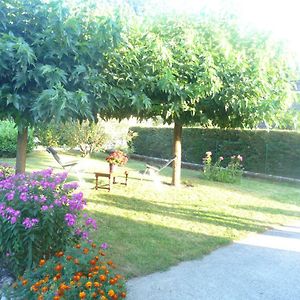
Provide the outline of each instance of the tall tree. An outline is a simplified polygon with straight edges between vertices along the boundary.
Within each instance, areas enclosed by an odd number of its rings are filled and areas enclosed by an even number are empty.
[[[234,128],[252,127],[263,119],[271,119],[276,116],[276,112],[285,108],[291,93],[290,78],[291,73],[286,61],[278,47],[270,42],[266,36],[256,33],[242,34],[234,23],[227,19],[213,18],[204,15],[200,18],[168,17],[163,16],[154,18],[148,22],[143,19],[141,23],[131,25],[128,35],[117,50],[110,53],[107,58],[108,66],[105,70],[105,80],[110,84],[103,87],[102,92],[107,94],[107,113],[121,118],[125,116],[133,115],[142,118],[161,116],[165,123],[174,124],[174,153],[177,157],[173,167],[173,178],[172,183],[176,186],[180,185],[181,147],[182,126],[195,123],[206,125],[210,124],[224,128],[229,127]]]
[[[64,5],[64,0],[54,0],[50,1],[36,0],[21,1],[17,0],[1,0],[0,5],[0,119],[13,118],[18,127],[18,139],[16,172],[25,172],[27,132],[28,126],[34,126],[41,122],[48,122],[53,119],[63,121],[71,118],[80,119],[92,118],[96,113],[94,102],[95,97],[92,93],[93,79],[98,72],[102,72],[102,65],[104,53],[111,50],[118,42],[120,31],[117,18],[107,15],[98,15],[89,7],[83,7],[72,11]]]

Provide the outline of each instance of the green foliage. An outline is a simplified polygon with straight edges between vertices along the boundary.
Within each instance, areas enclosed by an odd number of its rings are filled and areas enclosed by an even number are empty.
[[[293,131],[283,131],[275,130],[271,131],[263,130],[225,130],[206,128],[183,128],[183,141],[182,152],[183,161],[185,161],[199,164],[207,151],[212,151],[214,157],[224,156],[224,163],[228,164],[230,160],[228,158],[238,153],[243,156],[244,160],[243,166],[245,170],[254,172],[270,174],[289,177],[300,178],[300,133]],[[172,146],[172,128],[152,128],[132,127],[131,129],[139,134],[134,141],[134,145],[135,153],[145,155],[164,158],[170,158]]]
[[[71,121],[64,123],[55,123],[45,124],[36,128],[35,132],[42,145],[47,146],[67,146],[73,148],[78,146],[83,155],[97,151],[103,148],[103,145],[108,142],[110,138],[105,129],[101,121],[93,122],[86,120],[81,122],[77,121]]]
[[[12,117],[18,125],[26,126],[30,123],[34,125],[39,121],[44,122],[52,119],[59,120],[92,118],[95,108],[95,96],[93,92],[93,79],[102,69],[102,60],[104,53],[114,47],[119,38],[120,28],[118,22],[118,17],[94,11],[92,7],[81,4],[80,9],[69,9],[62,0],[47,1],[37,0],[20,1],[16,0],[2,0],[0,4],[1,19],[0,32],[0,118]]]
[[[5,291],[5,295],[10,299],[14,298],[31,299],[98,299],[102,296],[106,299],[120,299],[126,297],[124,277],[116,272],[114,263],[110,260],[105,259],[106,254],[103,249],[95,244],[86,243],[86,242],[72,247],[67,247],[65,252],[59,251],[47,261],[41,259],[38,267],[34,270],[28,270],[20,279],[15,282],[11,288]],[[105,244],[101,246],[105,249]],[[116,294],[117,298],[112,297]]]
[[[4,163],[0,163],[0,181],[8,178],[9,177],[14,175],[15,174],[15,170],[11,165]]]
[[[209,150],[207,153],[206,151],[206,156],[203,160],[204,167],[203,170],[204,178],[209,180],[230,183],[240,182],[243,173],[242,170],[241,163],[243,159],[240,155],[232,156],[230,161],[227,166],[222,166],[223,156],[219,157],[215,163],[213,163],[212,158],[212,154]]]
[[[26,175],[22,174],[9,177],[5,180],[0,181],[0,259],[9,265],[11,270],[18,276],[26,269],[37,263],[39,258],[45,254],[47,258],[57,251],[71,244],[81,237],[87,238],[88,234],[84,228],[89,228],[85,225],[95,225],[91,218],[88,223],[82,224],[79,218],[80,212],[83,208],[85,204],[82,193],[73,193],[78,184],[64,184],[67,174],[65,173],[53,175],[51,169]]]
[[[10,121],[0,121],[0,157],[16,157],[17,147],[17,137],[18,133],[14,123]],[[27,145],[27,152],[31,152],[34,147],[33,131],[29,130]]]
[[[243,127],[254,127],[261,119],[273,121],[278,116],[277,112],[286,109],[286,105],[292,98],[291,71],[279,45],[272,42],[268,36],[255,32],[241,33],[237,25],[229,18],[216,18],[211,15],[203,15],[197,18],[193,17],[186,18],[181,16],[170,17],[166,16],[159,16],[130,23],[120,46],[106,55],[107,63],[104,73],[107,85],[100,91],[107,102],[107,115],[121,117],[133,115],[143,118],[160,116],[164,122],[170,124],[175,121],[183,125],[192,123],[211,124],[226,128]]]

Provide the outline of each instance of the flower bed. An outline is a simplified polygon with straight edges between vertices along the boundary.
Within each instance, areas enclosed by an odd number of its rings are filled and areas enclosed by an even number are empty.
[[[126,295],[122,276],[114,273],[114,264],[110,261],[105,262],[101,257],[106,255],[103,250],[108,247],[105,243],[101,245],[102,249],[98,249],[89,238],[89,232],[97,228],[96,221],[83,212],[86,202],[81,191],[76,193],[77,183],[66,183],[67,173],[54,174],[51,169],[35,172],[28,175],[22,174],[14,175],[10,172],[2,173],[0,180],[0,261],[9,267],[15,276],[19,276],[19,280],[14,283],[12,287],[3,289],[7,298],[22,299],[89,299],[94,298],[103,299],[117,299]]]
[[[67,247],[66,251],[58,251],[55,255],[47,261],[44,259],[39,260],[39,266],[33,271],[28,271],[6,291],[6,295],[11,298],[20,297],[23,299],[36,299],[40,300],[51,299],[55,300],[64,299],[99,299],[104,300],[126,298],[124,278],[119,274],[115,272],[115,264],[110,260],[106,260],[104,249],[107,245],[103,244],[98,248],[96,244],[84,242],[71,247]]]

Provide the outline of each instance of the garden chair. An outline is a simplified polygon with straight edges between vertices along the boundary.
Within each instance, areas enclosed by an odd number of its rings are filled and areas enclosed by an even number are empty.
[[[78,179],[81,184],[84,183],[84,180],[81,175],[82,175],[81,168],[77,167],[78,165],[79,167],[80,160],[76,160],[64,162],[61,160],[58,154],[54,149],[53,147],[47,147],[46,150],[48,153],[52,154],[53,157],[62,168],[67,170],[69,173],[73,167],[76,166],[74,169],[74,171]]]
[[[73,161],[63,162],[60,158],[58,154],[54,148],[52,147],[47,147],[46,150],[48,153],[52,154],[52,155],[54,158],[62,168],[67,170],[69,171],[71,170],[73,166],[77,165],[79,161]]]
[[[146,169],[142,172],[143,176],[142,176],[141,180],[143,179],[145,175],[150,175],[154,181],[159,181],[159,173],[164,169],[170,165],[176,158],[176,156],[175,155],[172,159],[168,160],[165,164],[160,167],[157,167],[152,165],[146,164]]]

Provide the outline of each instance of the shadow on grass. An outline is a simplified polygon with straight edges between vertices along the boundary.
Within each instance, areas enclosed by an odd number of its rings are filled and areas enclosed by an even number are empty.
[[[195,209],[172,207],[142,200],[135,198],[122,196],[118,196],[111,194],[101,194],[98,200],[90,199],[88,201],[97,204],[104,204],[111,207],[117,207],[117,208],[129,210],[137,212],[147,213],[170,217],[194,222],[210,224],[231,228],[242,231],[255,232],[260,232],[270,227],[269,224],[265,222],[237,216],[220,212],[211,212],[200,209],[199,208]]]
[[[296,211],[278,208],[263,207],[259,206],[245,205],[235,205],[234,208],[239,209],[241,209],[251,211],[255,211],[270,214],[274,214],[288,216],[296,217],[300,217],[300,211]]]
[[[96,211],[91,211],[90,215],[95,218],[100,226],[100,230],[101,234],[95,233],[93,237],[96,242],[107,242],[110,246],[109,254],[117,264],[119,270],[128,277],[133,277],[148,274],[157,271],[165,270],[169,267],[177,264],[182,261],[198,258],[209,253],[216,248],[229,244],[232,240],[222,237],[190,232],[183,230],[170,228],[140,221],[136,221],[128,218],[112,215]]]

